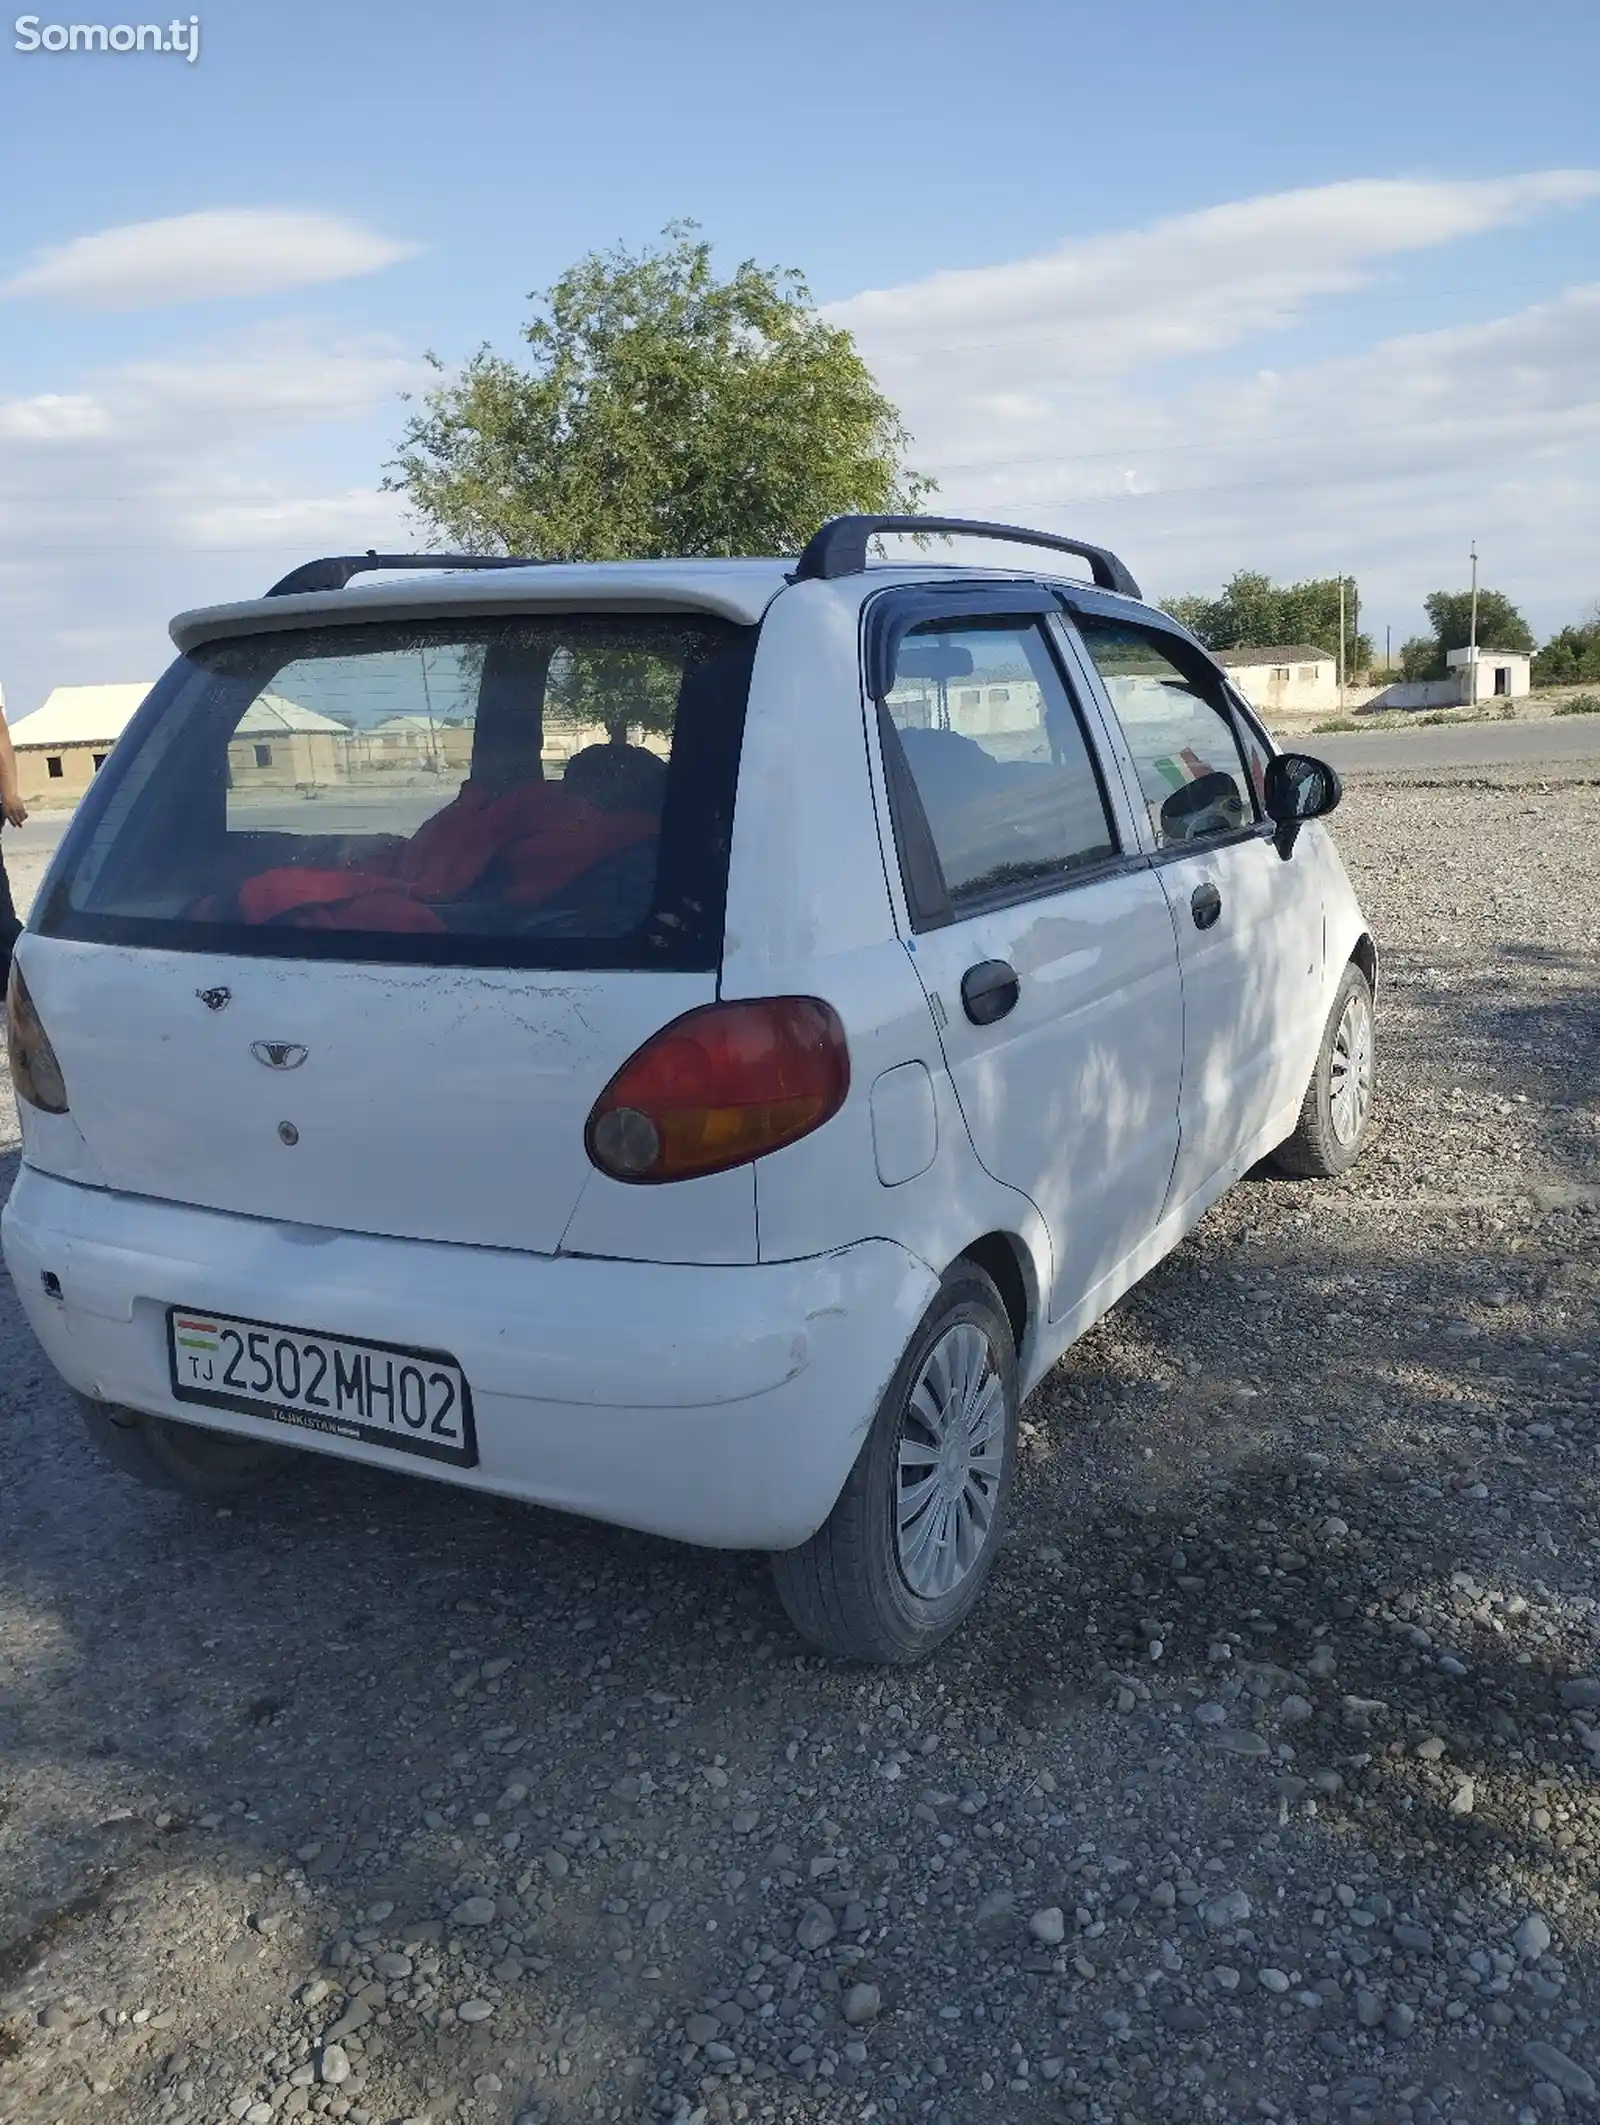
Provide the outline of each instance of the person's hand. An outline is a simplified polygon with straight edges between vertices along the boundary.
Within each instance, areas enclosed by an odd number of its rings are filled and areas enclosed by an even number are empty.
[[[21,828],[29,816],[27,808],[18,795],[5,798],[3,807],[5,820],[14,828]]]

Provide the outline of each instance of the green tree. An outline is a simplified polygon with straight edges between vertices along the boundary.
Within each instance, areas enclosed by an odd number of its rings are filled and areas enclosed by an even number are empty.
[[[1423,600],[1432,630],[1431,637],[1414,637],[1402,646],[1402,673],[1408,679],[1443,678],[1447,673],[1447,652],[1468,646],[1472,638],[1472,591],[1434,591]],[[1481,587],[1477,594],[1477,644],[1486,649],[1532,653],[1535,640],[1520,612],[1504,593]]]
[[[555,560],[794,552],[830,514],[913,509],[934,484],[902,462],[910,437],[844,330],[820,320],[801,274],[745,262],[721,280],[691,223],[674,223],[658,247],[588,254],[546,290],[523,334],[532,358],[523,366],[483,345],[459,373],[427,392],[408,424],[385,482],[451,541],[473,552],[506,551]]]
[[[1600,680],[1600,605],[1596,605],[1589,621],[1561,629],[1533,656],[1532,681],[1537,685],[1557,685]]]
[[[1213,602],[1199,595],[1186,595],[1158,600],[1160,608],[1203,641],[1207,640],[1206,630],[1208,617]]]
[[[1305,643],[1339,655],[1341,578],[1312,579],[1288,585],[1276,585],[1264,572],[1238,571],[1216,599],[1190,596],[1166,600],[1164,608],[1216,652],[1243,647],[1259,648]],[[1345,609],[1345,650],[1347,675],[1366,668],[1373,658],[1371,638],[1354,630],[1359,608],[1355,578],[1343,578]]]
[[[1402,680],[1413,681],[1444,675],[1443,657],[1432,635],[1409,637],[1399,648],[1399,673]]]

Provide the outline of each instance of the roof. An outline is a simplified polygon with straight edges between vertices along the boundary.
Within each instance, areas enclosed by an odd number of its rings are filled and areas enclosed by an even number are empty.
[[[1312,662],[1335,663],[1334,653],[1312,645],[1304,643],[1261,647],[1243,645],[1211,651],[1215,661],[1227,668],[1239,668]]]
[[[1480,662],[1507,662],[1515,660],[1530,661],[1533,652],[1525,650],[1499,650],[1479,644],[1475,649],[1464,647],[1447,652],[1445,661],[1448,667],[1460,669],[1474,661]]]
[[[234,728],[239,735],[272,732],[326,733],[348,738],[349,727],[335,720],[271,692],[257,697]]]
[[[9,726],[13,742],[17,747],[33,747],[114,744],[150,691],[153,681],[56,687],[39,708]]]
[[[643,612],[686,609],[708,612],[743,625],[755,625],[791,579],[794,561],[780,557],[541,564],[484,571],[440,571],[412,576],[395,573],[356,576],[344,590],[263,598],[183,612],[172,620],[169,632],[180,650],[186,652],[210,640],[241,634],[383,619],[402,613],[408,618],[486,615],[522,610]],[[869,591],[897,582],[1045,580],[1140,609],[1113,592],[1091,591],[1079,579],[1039,566],[998,568],[921,560],[870,565],[864,573],[798,587],[809,595],[818,592],[859,600]]]

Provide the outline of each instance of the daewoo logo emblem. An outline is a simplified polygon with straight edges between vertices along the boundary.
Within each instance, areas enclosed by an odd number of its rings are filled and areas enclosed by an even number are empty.
[[[251,1044],[251,1052],[257,1061],[269,1068],[286,1071],[299,1068],[307,1059],[309,1050],[303,1045],[279,1042],[258,1041]]]

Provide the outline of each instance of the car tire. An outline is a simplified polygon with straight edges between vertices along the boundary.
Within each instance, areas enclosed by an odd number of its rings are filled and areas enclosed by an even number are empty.
[[[295,1449],[162,1419],[79,1396],[79,1405],[87,1430],[105,1459],[116,1469],[151,1487],[174,1491],[208,1502],[223,1502],[249,1492],[276,1478],[301,1457]]]
[[[907,1665],[926,1658],[955,1631],[976,1604],[1000,1546],[1016,1457],[1017,1419],[1016,1353],[1009,1317],[992,1279],[964,1259],[949,1270],[886,1390],[859,1456],[828,1519],[807,1543],[772,1558],[777,1592],[793,1625],[812,1647],[831,1656],[881,1664]]]
[[[1371,1122],[1374,1072],[1373,998],[1371,984],[1362,968],[1352,961],[1344,970],[1327,1020],[1316,1063],[1294,1134],[1271,1156],[1272,1169],[1291,1178],[1333,1178],[1352,1168],[1364,1148]]]

